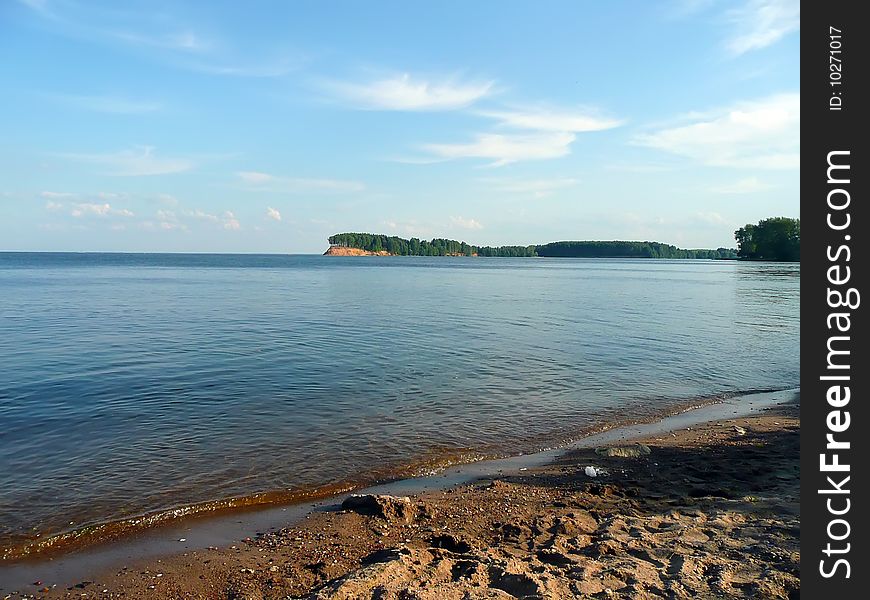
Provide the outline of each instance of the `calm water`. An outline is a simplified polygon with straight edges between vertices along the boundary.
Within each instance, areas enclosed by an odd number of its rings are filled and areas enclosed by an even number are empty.
[[[799,383],[799,266],[728,262],[639,260],[197,255],[0,254],[0,546],[36,533],[48,533],[171,507],[270,490],[297,490],[405,467],[459,452],[517,452],[569,436],[600,423],[653,416],[694,398],[736,391],[793,387]]]

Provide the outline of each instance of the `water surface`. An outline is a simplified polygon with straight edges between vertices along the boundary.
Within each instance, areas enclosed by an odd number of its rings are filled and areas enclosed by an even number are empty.
[[[211,255],[0,254],[0,544],[178,506],[264,491],[299,490],[402,470],[459,453],[507,453],[526,451],[604,423],[649,418],[693,399],[742,391],[794,387],[799,381],[799,266],[787,264],[672,260],[548,259]]]

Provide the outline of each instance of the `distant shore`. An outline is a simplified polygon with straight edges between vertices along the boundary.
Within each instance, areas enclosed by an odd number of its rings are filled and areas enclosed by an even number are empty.
[[[334,246],[330,246],[328,250],[323,253],[324,256],[391,256],[393,255],[386,251],[379,251],[377,252],[369,251],[357,248]]]
[[[196,550],[172,556],[134,561],[86,580],[57,584],[48,580],[19,591],[46,597],[98,596],[123,593],[130,597],[326,598],[370,598],[377,588],[396,594],[414,592],[421,598],[499,597],[496,592],[538,594],[548,598],[596,597],[609,590],[618,597],[633,598],[664,594],[679,598],[709,595],[787,597],[798,589],[798,416],[796,403],[773,408],[758,416],[713,422],[668,433],[658,433],[641,440],[651,452],[632,457],[604,456],[592,449],[571,451],[553,463],[481,480],[451,490],[425,493],[405,501],[407,508],[374,516],[352,512],[315,512],[293,528],[267,532],[227,548]],[[596,477],[588,476],[588,466],[596,467]]]

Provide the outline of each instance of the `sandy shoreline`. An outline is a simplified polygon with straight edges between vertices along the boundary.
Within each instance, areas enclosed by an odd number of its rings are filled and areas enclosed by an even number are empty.
[[[718,418],[722,414],[733,414],[726,409],[736,402],[741,415],[771,400],[782,401],[776,397],[790,394],[793,390],[752,390],[704,396],[674,403],[664,408],[661,414],[643,417],[638,420],[625,419],[599,423],[568,433],[562,432],[527,440],[523,446],[506,451],[494,449],[458,450],[420,456],[408,462],[368,469],[353,476],[313,486],[293,489],[263,490],[252,493],[163,508],[120,519],[95,519],[89,524],[55,532],[46,531],[5,541],[0,548],[0,592],[8,576],[6,570],[9,565],[72,556],[112,544],[123,544],[127,541],[148,536],[149,532],[167,531],[212,521],[225,528],[222,517],[231,517],[258,512],[267,513],[278,507],[283,513],[291,506],[291,512],[298,513],[297,507],[339,501],[344,494],[364,489],[382,489],[391,494],[394,486],[406,488],[405,482],[423,483],[422,489],[431,489],[430,481],[433,474],[439,478],[435,487],[441,489],[471,479],[459,473],[475,471],[478,476],[490,476],[498,469],[507,469],[544,464],[566,449],[590,443],[609,443],[614,434],[626,440],[662,428],[677,428],[685,415],[689,424]],[[239,540],[234,530],[231,534],[199,548]],[[285,515],[279,515],[281,525],[286,524]],[[255,519],[257,527],[261,527],[264,519]],[[184,546],[196,550],[196,543]],[[169,547],[160,553],[176,550]],[[411,485],[412,493],[419,486]]]
[[[591,449],[576,449],[545,466],[532,466],[513,475],[478,480],[447,491],[425,492],[413,497],[401,516],[386,518],[348,512],[321,512],[310,515],[295,527],[272,531],[229,547],[200,550],[132,562],[69,586],[34,581],[20,592],[38,597],[214,598],[434,598],[711,597],[718,596],[793,597],[799,588],[798,430],[797,404],[771,409],[759,416],[719,421],[646,438],[651,454],[634,458],[600,457]],[[583,470],[592,464],[608,473],[592,479]]]

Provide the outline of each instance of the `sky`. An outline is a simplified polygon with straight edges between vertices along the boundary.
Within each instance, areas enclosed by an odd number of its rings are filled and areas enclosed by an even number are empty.
[[[693,248],[734,247],[734,229],[770,216],[799,217],[799,0],[511,1],[181,1],[2,0],[0,10],[0,250],[45,251],[220,252],[312,253],[325,251],[331,233],[358,231],[422,238],[445,237],[480,245],[523,244],[592,239],[651,240]]]

